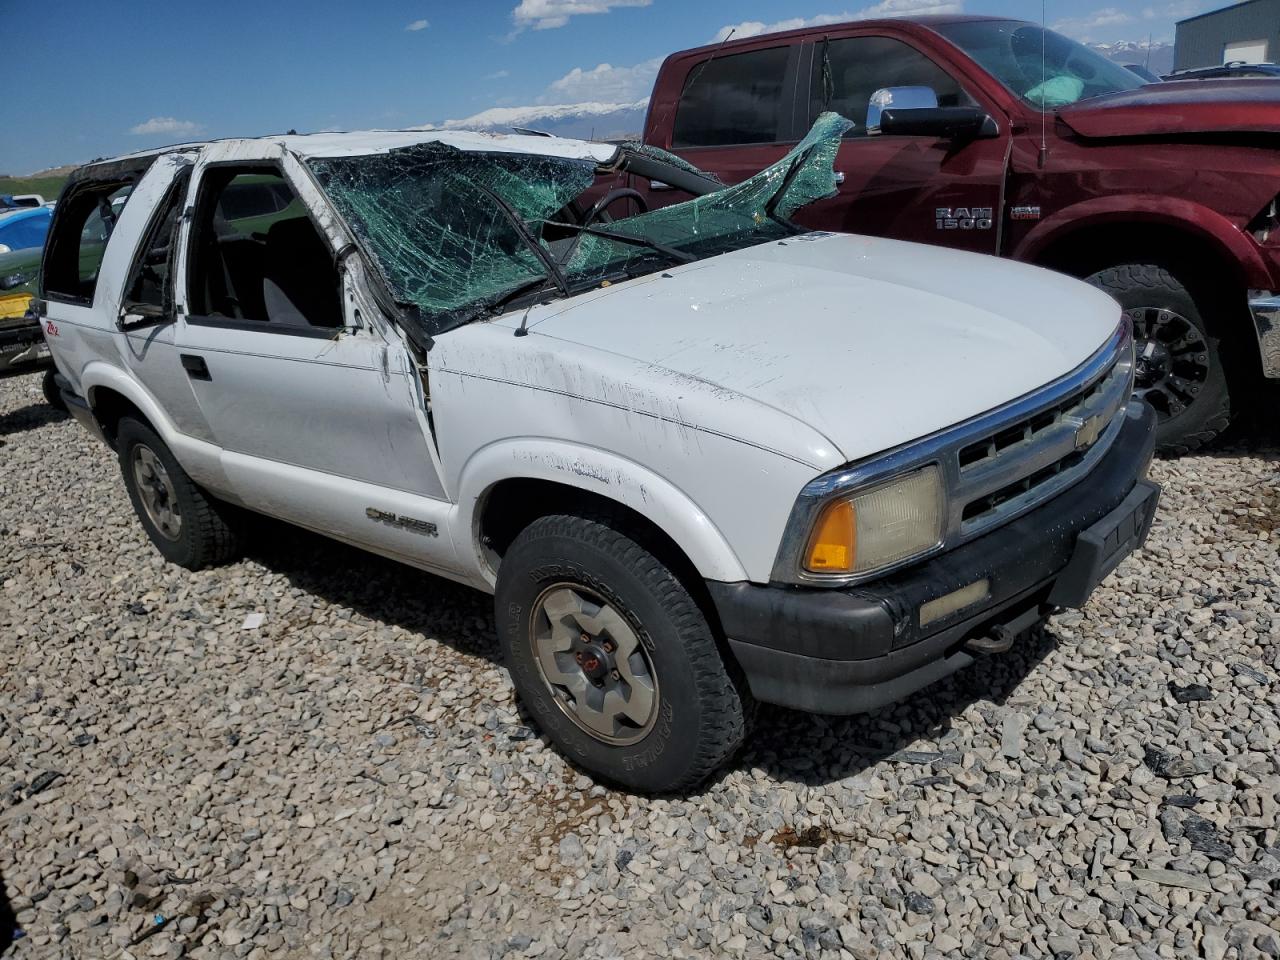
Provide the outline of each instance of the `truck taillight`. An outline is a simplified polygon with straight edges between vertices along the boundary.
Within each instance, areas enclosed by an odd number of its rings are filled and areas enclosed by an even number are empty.
[[[1272,200],[1249,224],[1247,228],[1259,242],[1264,244],[1270,242],[1273,237],[1280,236],[1280,198]]]

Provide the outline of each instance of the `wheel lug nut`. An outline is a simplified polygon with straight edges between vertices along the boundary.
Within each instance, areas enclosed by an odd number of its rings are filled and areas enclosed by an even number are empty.
[[[611,678],[614,680],[620,680],[620,675],[619,671],[615,669],[611,671]]]

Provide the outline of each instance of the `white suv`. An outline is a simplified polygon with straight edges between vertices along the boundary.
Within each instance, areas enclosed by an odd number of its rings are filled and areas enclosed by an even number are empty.
[[[1008,645],[1058,606],[1076,606],[1147,534],[1159,489],[1143,479],[1152,452],[1153,413],[1131,397],[1131,334],[1114,301],[1077,281],[1007,261],[857,236],[805,232],[789,215],[835,189],[831,161],[845,122],[827,115],[787,157],[741,184],[724,188],[659,150],[535,137],[417,131],[287,136],[183,146],[87,165],[74,175],[57,208],[37,303],[67,401],[81,423],[115,448],[139,521],[167,559],[193,569],[233,557],[245,517],[265,513],[495,594],[497,631],[524,706],[549,737],[585,769],[638,791],[685,790],[713,771],[742,743],[751,698],[829,714],[873,710]],[[701,195],[690,201],[640,213],[630,177],[662,180]]]

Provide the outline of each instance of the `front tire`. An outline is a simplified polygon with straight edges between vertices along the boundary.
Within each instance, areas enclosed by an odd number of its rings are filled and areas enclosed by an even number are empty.
[[[1156,447],[1163,456],[1180,456],[1203,446],[1225,430],[1231,420],[1231,403],[1223,345],[1189,289],[1165,268],[1155,264],[1125,264],[1096,272],[1086,281],[1112,295],[1134,322],[1136,364],[1135,394],[1151,403],[1158,416]]]
[[[228,522],[229,508],[210,497],[187,475],[163,441],[148,425],[131,418],[123,418],[117,427],[117,450],[125,485],[136,514],[153,544],[167,560],[194,571],[232,559],[238,553],[238,538]]]
[[[557,514],[538,519],[517,536],[501,562],[495,598],[496,621],[507,664],[525,709],[562,752],[597,777],[644,794],[678,792],[693,788],[726,762],[744,741],[749,694],[732,680],[705,615],[678,576],[649,550],[608,520]]]
[[[56,381],[56,371],[53,367],[44,372],[42,379],[42,391],[46,401],[50,406],[64,413],[68,412],[67,407]]]

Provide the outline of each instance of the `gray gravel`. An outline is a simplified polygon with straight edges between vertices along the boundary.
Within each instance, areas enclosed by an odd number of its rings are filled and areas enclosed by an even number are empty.
[[[1280,452],[1267,442],[1153,467],[1167,492],[1146,553],[1126,562],[1086,609],[1057,617],[1046,635],[933,688],[927,696],[868,717],[830,720],[769,709],[736,767],[695,797],[652,800],[596,788],[525,726],[496,653],[488,598],[307,535],[271,527],[244,562],[196,575],[162,563],[132,516],[110,452],[41,405],[38,377],[0,382],[0,870],[26,934],[13,957],[587,957],[700,956],[1229,958],[1280,957]]]

